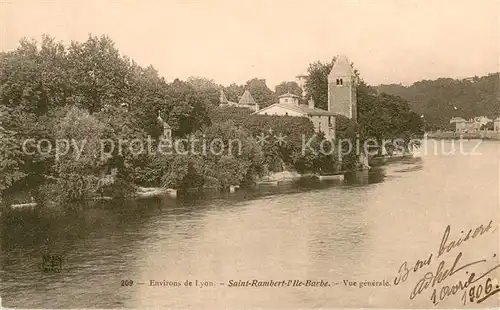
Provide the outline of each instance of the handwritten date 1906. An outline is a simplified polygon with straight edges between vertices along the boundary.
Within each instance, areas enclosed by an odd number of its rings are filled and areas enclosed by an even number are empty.
[[[432,283],[425,280],[431,280],[426,276],[417,284],[409,298],[412,299],[430,285],[433,287],[433,291],[430,298],[433,304],[437,305],[443,300],[460,292],[464,292],[461,300],[465,303],[467,299],[467,292],[469,292],[469,300],[472,302],[480,303],[492,295],[499,292],[497,284],[494,290],[491,278],[488,279],[484,285],[475,283],[486,278],[486,276],[495,270],[500,267],[500,263],[479,276],[473,272],[466,272],[466,279],[459,280],[459,281],[452,285],[448,284],[444,285],[440,288],[434,288],[434,284],[438,284],[458,271],[472,265],[485,262],[485,260],[476,261],[462,266],[458,268],[455,267],[460,259],[462,253],[459,253],[451,270],[446,269],[443,274],[442,269],[434,276],[430,273],[433,279]]]
[[[498,284],[494,286],[493,283],[492,278],[488,278],[484,284],[478,284],[480,285],[470,287],[469,290],[464,291],[461,300],[465,306],[467,301],[474,302],[478,304],[482,303],[484,301],[490,297],[500,292],[500,288]]]

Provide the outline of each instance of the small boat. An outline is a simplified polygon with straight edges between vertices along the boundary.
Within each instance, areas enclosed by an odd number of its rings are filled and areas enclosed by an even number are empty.
[[[30,202],[32,203],[27,203],[13,204],[10,206],[14,209],[29,208],[33,208],[37,206],[38,204],[35,202]]]
[[[279,183],[279,181],[274,181],[268,180],[270,181],[259,181],[255,183],[258,185],[262,185],[277,186]]]
[[[321,180],[344,180],[344,177],[347,172],[348,171],[340,171],[342,172],[330,173],[322,173],[318,175],[318,179]]]
[[[335,175],[320,175],[318,176],[319,180],[344,180],[344,174],[339,174]]]
[[[177,198],[177,190],[168,188],[145,188],[139,187],[137,193],[138,198],[152,198],[156,197],[167,196],[171,198]]]

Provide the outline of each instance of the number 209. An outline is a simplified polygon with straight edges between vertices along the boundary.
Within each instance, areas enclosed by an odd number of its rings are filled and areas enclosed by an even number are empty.
[[[131,280],[121,280],[121,286],[131,286],[133,285],[133,281]]]

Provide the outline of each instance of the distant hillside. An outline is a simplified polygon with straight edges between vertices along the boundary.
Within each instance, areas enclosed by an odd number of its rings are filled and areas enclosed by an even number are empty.
[[[379,93],[384,92],[390,94],[399,96],[409,101],[411,107],[417,114],[423,114],[427,129],[445,129],[450,128],[449,119],[455,116],[470,118],[476,116],[486,116],[493,118],[500,116],[500,73],[494,73],[486,76],[461,79],[442,78],[435,80],[424,80],[417,82],[410,86],[405,86],[397,84],[382,85],[374,87]]]

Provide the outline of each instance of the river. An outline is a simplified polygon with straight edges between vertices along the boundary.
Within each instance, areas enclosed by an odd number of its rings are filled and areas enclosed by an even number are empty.
[[[500,142],[489,141],[481,144],[475,152],[483,155],[465,155],[423,154],[419,157],[393,161],[372,169],[371,173],[348,178],[343,182],[306,181],[207,199],[193,199],[188,201],[154,200],[139,203],[107,204],[89,209],[70,207],[58,211],[18,212],[2,218],[1,235],[0,271],[2,303],[4,307],[33,308],[180,308],[222,309],[227,308],[267,308],[272,309],[372,307],[385,308],[432,308],[430,289],[410,301],[409,294],[424,272],[436,270],[439,261],[436,257],[446,225],[451,225],[450,240],[458,238],[462,232],[494,220],[494,230],[498,227]],[[458,252],[463,251],[463,263],[487,257],[487,262],[475,269],[483,272],[498,263],[498,231],[489,232],[461,245],[444,256],[451,265]],[[229,281],[254,280],[262,281],[315,280],[329,281],[330,287],[229,287]],[[407,281],[395,287],[393,281],[404,260],[413,267],[414,261],[427,259],[430,253],[434,253],[432,264],[409,276]],[[44,252],[60,255],[63,259],[62,272],[43,272],[40,267]],[[391,287],[345,287],[343,280],[362,282],[387,280]],[[438,307],[461,307],[460,293],[441,302]],[[473,308],[496,306],[499,300],[494,296],[480,304],[467,304]],[[150,286],[151,280],[181,282],[181,286]],[[462,272],[445,281],[451,285],[465,276]],[[195,287],[196,281],[212,281],[215,286]],[[466,140],[464,149],[471,151],[478,142]],[[133,285],[122,286],[122,280],[133,280]],[[448,149],[453,141],[445,141],[443,145]],[[187,279],[193,286],[184,286]]]

